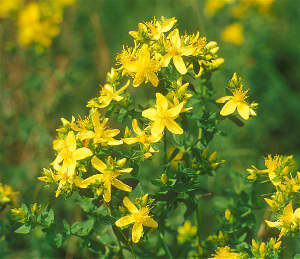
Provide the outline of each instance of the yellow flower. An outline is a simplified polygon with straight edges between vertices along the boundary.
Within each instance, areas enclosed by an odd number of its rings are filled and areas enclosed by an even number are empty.
[[[188,56],[193,54],[195,50],[195,49],[192,45],[188,46],[183,46],[179,33],[178,29],[176,29],[169,33],[168,40],[164,40],[164,46],[167,53],[163,56],[161,61],[163,66],[167,68],[172,58],[173,62],[173,63],[177,70],[180,74],[185,74],[187,73],[187,69],[182,57],[183,56]]]
[[[218,10],[222,8],[227,4],[229,4],[233,2],[235,0],[206,0],[205,2],[205,6],[204,11],[206,16],[210,17],[214,16],[214,15]]]
[[[121,139],[127,144],[130,145],[137,143],[140,143],[144,145],[146,153],[148,157],[152,155],[151,153],[156,152],[151,146],[152,142],[153,143],[159,142],[162,137],[162,134],[158,135],[152,135],[147,134],[147,127],[145,130],[141,130],[136,119],[133,119],[132,122],[132,128],[134,132],[136,135],[136,137],[129,137]],[[150,154],[147,153],[151,152],[150,153]]]
[[[286,176],[289,172],[290,166],[292,166],[293,162],[292,156],[284,156],[276,155],[273,157],[269,154],[265,159],[265,165],[267,169],[261,171],[267,172],[271,181],[274,186],[279,186],[284,178],[283,176]]]
[[[119,159],[121,160],[114,161],[110,155],[106,160],[106,164],[95,156],[90,160],[94,168],[98,170],[102,174],[97,174],[90,177],[86,179],[82,182],[82,186],[88,186],[94,184],[98,182],[102,182],[104,187],[103,196],[105,202],[111,202],[111,184],[118,189],[128,192],[132,191],[131,187],[118,180],[117,177],[124,173],[130,173],[134,168],[121,168],[126,164],[126,158]]]
[[[19,41],[21,45],[26,46],[32,43],[36,43],[41,45],[43,47],[47,47],[51,44],[52,38],[56,36],[59,32],[59,27],[58,25],[61,20],[62,10],[53,10],[51,6],[46,5],[45,3],[41,3],[31,2],[24,7],[19,14],[18,21],[18,35]],[[44,17],[45,10],[46,10],[52,14],[47,17]]]
[[[71,122],[64,118],[61,118],[61,121],[63,125],[63,127],[61,128],[56,129],[56,131],[61,132],[65,132],[66,129],[70,130],[71,129],[76,131],[80,130],[76,124],[75,119],[75,118],[76,117],[72,116]]]
[[[0,183],[0,209],[1,211],[1,207],[7,205],[5,204],[9,204],[16,205],[17,201],[18,192],[14,192],[12,188],[11,187],[7,185],[2,185],[4,184]]]
[[[25,223],[28,219],[27,213],[20,207],[18,208],[14,208],[10,210],[10,211],[12,215],[17,221],[21,223]]]
[[[155,18],[150,22],[146,22],[146,26],[150,29],[151,35],[151,39],[154,40],[159,40],[163,35],[163,33],[170,31],[175,24],[176,24],[177,20],[175,17],[167,19],[164,19],[164,17],[161,17],[161,22],[156,20]]]
[[[231,251],[230,247],[226,246],[225,247],[221,247],[217,248],[217,249],[210,259],[236,259],[240,258],[240,254]]]
[[[283,209],[283,212],[280,216],[278,220],[274,222],[266,220],[265,221],[269,227],[274,228],[279,228],[281,231],[278,239],[279,241],[282,237],[284,235],[291,231],[299,230],[300,228],[300,208],[296,208],[295,213],[293,210],[292,201]]]
[[[147,109],[142,112],[142,116],[151,120],[155,122],[151,125],[151,134],[157,136],[161,135],[166,127],[168,130],[175,134],[182,134],[183,130],[175,121],[182,109],[184,104],[183,102],[171,108],[169,108],[169,103],[166,97],[159,93],[156,93],[156,110],[155,108],[151,108]]]
[[[73,175],[67,175],[69,174],[65,171],[60,171],[56,173],[58,174],[53,173],[52,176],[53,180],[56,182],[58,182],[58,185],[57,190],[55,195],[56,199],[60,194],[62,190],[66,191],[68,192],[72,190],[74,184],[79,187],[77,183],[78,183],[78,179],[80,179],[81,178],[77,176],[75,172],[74,173]],[[43,179],[40,178],[38,179],[43,181]]]
[[[279,186],[281,190],[285,192],[285,194],[295,193],[299,192],[300,188],[300,172],[297,172],[297,176],[293,178],[290,178],[286,176],[282,177],[284,178],[283,184],[282,182]]]
[[[177,239],[179,243],[185,243],[183,242],[189,241],[193,239],[197,233],[197,227],[192,225],[190,221],[188,220],[186,221],[185,221],[183,226],[181,226],[178,228],[178,232]]]
[[[102,122],[100,123],[98,110],[95,110],[91,116],[94,131],[87,130],[79,132],[77,137],[81,140],[88,139],[93,139],[93,140],[95,144],[108,145],[112,146],[115,145],[120,145],[124,142],[121,140],[117,140],[113,138],[120,133],[120,129],[108,129],[106,125],[109,119],[108,118],[104,118]]]
[[[243,91],[242,86],[238,89],[234,89],[232,92],[233,96],[226,96],[222,97],[215,101],[218,103],[225,103],[225,104],[219,113],[223,116],[227,116],[235,112],[236,108],[240,115],[243,119],[248,120],[250,115],[250,108],[249,104],[245,101],[247,97],[246,95],[248,91],[249,90]]]
[[[243,29],[242,25],[239,23],[234,23],[232,24],[227,26],[224,30],[221,37],[225,42],[229,42],[234,44],[236,45],[240,45],[244,42]]]
[[[76,149],[76,139],[73,131],[69,131],[69,132],[65,139],[59,139],[54,141],[53,143],[53,147],[57,152],[58,150],[58,154],[56,158],[52,163],[53,166],[56,171],[60,171],[61,173],[65,173],[68,177],[75,175],[76,161],[84,159],[92,155],[93,154],[91,150],[87,148],[84,147]]]
[[[133,37],[136,41],[142,41],[146,39],[149,39],[149,35],[147,27],[144,23],[138,23],[138,31],[129,31],[129,35]]]
[[[105,108],[106,107],[110,105],[110,104],[113,100],[118,102],[122,100],[125,97],[118,95],[122,92],[129,86],[130,82],[129,79],[126,84],[118,90],[116,92],[111,84],[105,84],[100,91],[100,96],[95,98],[94,98],[88,102],[87,107]]]
[[[139,209],[130,201],[128,197],[124,197],[123,202],[124,206],[128,209],[131,214],[123,217],[116,221],[115,223],[117,227],[123,227],[133,223],[134,224],[132,230],[132,240],[134,243],[138,243],[143,234],[143,226],[152,228],[156,228],[158,227],[158,223],[149,215],[150,211],[150,210],[147,206],[145,207],[140,207]]]
[[[139,51],[138,51],[136,60],[127,62],[128,63],[123,64],[124,68],[126,69],[128,73],[134,77],[133,84],[134,87],[137,87],[145,81],[146,84],[149,80],[154,87],[158,86],[159,81],[156,72],[160,70],[160,66],[159,62],[151,58],[150,52],[147,44],[144,44]]]
[[[69,175],[68,176],[67,171],[58,171],[56,175],[51,169],[45,169],[44,167],[43,172],[43,176],[36,178],[39,180],[48,183],[54,182],[58,182],[58,187],[55,195],[57,198],[60,194],[62,190],[67,191],[68,191],[72,190],[73,186],[74,183],[75,185],[76,186],[80,187],[82,186],[78,186],[78,183],[81,178],[77,176],[75,172],[74,173],[73,175]]]
[[[23,3],[23,0],[0,0],[0,16],[1,18],[5,18],[9,17],[10,14],[14,11],[15,11],[21,7]]]

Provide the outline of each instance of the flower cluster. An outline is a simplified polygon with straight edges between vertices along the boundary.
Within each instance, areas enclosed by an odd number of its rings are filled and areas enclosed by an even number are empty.
[[[252,240],[252,252],[255,258],[268,258],[271,256],[276,256],[277,253],[281,246],[282,241],[276,241],[276,239],[275,238],[271,238],[268,242],[260,242],[253,239]]]
[[[13,190],[10,186],[6,185],[5,185],[0,182],[0,210],[4,208],[5,206],[9,204],[12,205],[16,205],[18,197],[18,193]]]
[[[50,46],[54,37],[58,35],[60,30],[59,26],[63,19],[63,12],[65,7],[73,4],[76,0],[63,0],[41,1],[31,1],[27,2],[22,0],[0,0],[0,17],[16,19],[16,23],[18,28],[18,40],[20,45],[25,47],[34,44],[36,45],[38,50],[42,50]]]
[[[265,198],[266,203],[268,204],[274,213],[276,221],[272,221],[266,220],[267,225],[272,228],[274,227],[279,229],[280,233],[278,239],[280,239],[285,235],[287,235],[292,232],[296,232],[300,230],[300,208],[298,207],[294,212],[293,207],[293,201],[299,206],[300,182],[300,172],[296,172],[295,167],[295,162],[292,156],[275,155],[275,156],[268,155],[265,159],[265,163],[266,169],[261,170],[252,165],[252,168],[246,170],[250,174],[247,178],[253,181],[266,178],[272,183],[276,191],[271,194],[269,198]]]
[[[177,20],[162,18],[138,24],[138,30],[129,33],[134,39],[134,47],[124,46],[121,52],[116,57],[116,62],[107,75],[106,82],[100,86],[99,95],[87,102],[88,116],[81,118],[61,119],[62,126],[57,129],[57,138],[52,142],[56,155],[51,164],[51,168],[43,170],[43,175],[37,179],[48,184],[57,185],[56,197],[63,195],[69,198],[74,191],[83,196],[92,197],[97,200],[99,206],[107,211],[107,216],[114,220],[114,224],[122,234],[134,243],[138,243],[142,238],[145,226],[156,230],[159,226],[150,212],[153,208],[155,217],[163,218],[156,206],[166,206],[158,199],[167,193],[176,193],[184,198],[187,204],[196,199],[195,195],[200,188],[201,177],[206,174],[211,175],[226,161],[217,159],[217,152],[208,152],[207,144],[216,131],[216,124],[224,119],[219,115],[210,119],[211,126],[202,126],[201,122],[207,123],[212,114],[202,107],[206,100],[213,101],[213,91],[207,82],[215,70],[225,61],[217,55],[219,48],[216,42],[208,42],[205,37],[200,37],[200,33],[181,35],[176,25]],[[146,159],[150,159],[161,150],[163,141],[165,165],[160,178],[152,181],[160,187],[159,196],[147,194],[137,198],[136,187],[141,186],[138,169]],[[236,108],[244,119],[255,115],[253,104],[247,104],[241,78],[234,74],[228,87],[234,95],[221,98],[226,103],[221,111],[221,115],[230,115]],[[197,235],[197,227],[186,221],[185,225],[179,229],[178,240],[181,244]],[[134,90],[138,87],[149,91],[149,102],[142,103],[134,97]],[[219,231],[216,244],[226,246],[227,235]],[[122,229],[133,224],[130,238],[127,231]],[[188,125],[194,121],[198,122],[191,129]],[[136,197],[135,204],[131,201]],[[199,247],[197,241],[194,247]]]
[[[193,107],[186,105],[193,96],[192,89],[184,77],[188,75],[194,78],[209,74],[216,69],[223,63],[223,59],[217,56],[218,47],[216,42],[209,42],[198,33],[190,35],[186,34],[182,35],[175,26],[177,20],[173,18],[167,19],[163,17],[159,20],[154,18],[151,22],[140,23],[137,30],[129,33],[134,39],[134,47],[124,47],[120,54],[116,55],[116,64],[107,75],[107,82],[100,86],[99,96],[88,101],[89,114],[84,119],[72,117],[71,121],[61,118],[62,126],[57,129],[57,139],[53,141],[53,148],[57,153],[56,157],[51,164],[52,168],[43,170],[43,174],[38,179],[49,184],[53,183],[57,184],[56,198],[61,194],[69,195],[76,190],[83,190],[91,192],[97,197],[102,197],[105,204],[112,203],[113,197],[122,192],[130,193],[135,187],[130,179],[135,177],[137,173],[133,170],[136,164],[150,158],[159,151],[158,145],[166,134],[182,135],[184,131],[182,124],[182,115],[191,111]],[[132,233],[132,242],[139,242],[143,232],[143,226],[157,228],[157,223],[149,216],[150,208],[150,203],[140,204],[137,208],[127,197],[122,201],[131,214],[120,219],[115,223],[119,228],[134,223]],[[155,103],[142,107],[134,102],[131,96],[132,87],[143,87],[154,86]],[[217,168],[222,162],[216,162],[216,153],[206,157],[212,170]],[[147,200],[145,195],[142,199]]]
[[[194,239],[197,233],[197,227],[192,225],[190,221],[188,220],[186,221],[185,221],[183,226],[181,226],[178,228],[178,232],[177,239],[179,243],[190,242]]]

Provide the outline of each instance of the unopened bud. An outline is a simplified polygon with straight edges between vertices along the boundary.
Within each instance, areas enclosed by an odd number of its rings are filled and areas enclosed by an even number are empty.
[[[163,184],[166,184],[167,182],[167,178],[166,174],[163,173],[161,176],[161,179],[160,179]]]
[[[225,219],[229,221],[231,217],[231,211],[228,209],[226,209],[225,214]]]
[[[218,44],[216,43],[218,42],[212,41],[210,42],[206,45],[207,50],[208,49],[211,49],[216,48]]]

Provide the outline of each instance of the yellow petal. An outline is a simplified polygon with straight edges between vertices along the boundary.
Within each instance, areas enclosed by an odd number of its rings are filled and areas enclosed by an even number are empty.
[[[102,91],[109,95],[114,92],[114,90],[112,86],[113,85],[107,84],[105,84],[102,90],[104,90]]]
[[[133,81],[133,86],[136,87],[137,87],[141,84],[142,84],[145,78],[144,75],[144,73],[136,73],[135,77]]]
[[[104,183],[104,191],[103,195],[104,201],[108,203],[109,202],[111,201],[111,183],[107,181],[107,182]]]
[[[169,118],[166,122],[166,126],[169,131],[175,134],[183,134],[183,130],[174,120],[170,119]]]
[[[159,82],[159,80],[157,76],[154,72],[151,72],[147,74],[148,78],[148,79],[154,87],[157,87]]]
[[[71,151],[75,151],[76,147],[76,141],[75,136],[73,131],[69,131],[69,132],[66,138],[66,143],[68,147],[69,150]]]
[[[248,120],[249,118],[250,113],[250,109],[248,104],[244,102],[242,102],[237,105],[237,110],[240,115],[243,119]]]
[[[117,164],[119,167],[123,167],[126,163],[127,159],[125,158],[121,158],[123,159],[119,159],[117,162]]]
[[[103,173],[106,168],[107,168],[106,164],[99,159],[95,156],[91,159],[91,162],[94,168],[95,168],[99,171]]]
[[[87,188],[88,186],[88,184],[85,184],[83,179],[77,176],[76,176],[74,180],[74,183],[77,187],[82,188]]]
[[[124,206],[130,211],[128,212],[134,213],[138,213],[138,210],[136,206],[130,201],[128,197],[124,197],[123,202]]]
[[[143,225],[140,223],[136,223],[133,225],[132,232],[132,240],[134,243],[138,243],[143,233]]]
[[[64,142],[63,140],[59,139],[55,140],[53,142],[53,149],[57,151],[59,151],[63,148],[65,143]]]
[[[133,119],[132,122],[132,126],[133,130],[138,136],[142,134],[144,132],[139,128],[138,123],[136,119]]]
[[[227,102],[223,107],[220,112],[220,113],[222,116],[226,116],[232,114],[235,110],[237,105],[231,100]]]
[[[168,19],[167,19],[163,22],[162,27],[162,32],[167,32],[174,26],[177,21],[175,17],[173,17]]]
[[[157,120],[153,122],[151,126],[151,134],[155,136],[157,136],[162,135],[162,134],[164,130],[165,126],[162,122],[161,120]]]
[[[297,208],[294,213],[294,220],[300,220],[300,208]]]
[[[167,111],[168,118],[169,117],[176,117],[181,111],[183,107],[184,103],[182,101],[181,103],[172,108]]]
[[[151,157],[152,155],[152,154],[148,152],[149,153],[145,153],[144,156],[144,158],[147,159]]]
[[[178,48],[182,47],[181,46],[181,40],[179,35],[179,31],[178,29],[174,29],[171,33],[170,31],[169,38],[170,40],[172,45]]]
[[[158,112],[162,111],[166,111],[168,108],[168,102],[167,98],[162,95],[163,94],[157,93],[156,94],[156,102],[158,110]]]
[[[128,216],[125,216],[116,221],[115,224],[117,227],[121,227],[126,226],[133,223],[134,222],[134,218],[130,215],[126,215]]]
[[[282,225],[282,223],[277,221],[278,222],[273,222],[266,220],[265,221],[269,227],[274,228],[274,227],[278,227]]]
[[[147,109],[142,112],[142,116],[149,119],[154,121],[154,119],[155,121],[157,117],[157,113],[156,109],[152,108],[148,108],[150,109]]]
[[[293,210],[292,201],[284,208],[283,213],[283,215],[288,217],[291,218],[293,214]]]
[[[187,69],[185,64],[181,56],[175,56],[174,55],[173,60],[174,65],[179,73],[184,75],[185,74],[187,73]]]
[[[233,96],[226,96],[222,97],[216,100],[217,103],[223,103],[233,98],[231,97]]]
[[[136,143],[140,140],[137,138],[125,138],[123,139],[122,139],[124,143],[129,144],[127,145],[131,145]]]
[[[133,189],[129,186],[125,184],[119,180],[115,178],[115,179],[112,180],[112,185],[118,189],[128,192],[131,192],[132,190]]]
[[[123,141],[121,140],[117,140],[113,139],[107,142],[107,144],[111,146],[114,146],[123,144]]]
[[[74,175],[76,166],[76,160],[71,160],[67,162],[66,161],[65,159],[62,166],[62,170],[61,168],[62,171],[67,170],[67,174],[70,178],[71,177]]]
[[[181,55],[185,56],[189,56],[193,54],[195,50],[196,49],[192,46],[186,46],[188,47],[181,48]]]
[[[92,115],[92,117],[91,115],[92,121],[95,131],[102,128],[99,120],[99,114],[97,108]]]
[[[77,149],[74,153],[74,158],[77,160],[81,160],[86,158],[94,154],[92,152],[90,149],[84,147],[82,148]]]
[[[60,165],[59,165],[63,160],[62,152],[60,152],[52,163],[51,163],[56,171],[59,171],[60,169]]]
[[[167,54],[161,58],[161,66],[166,67],[168,66],[172,57],[170,54]]]
[[[105,132],[105,136],[108,137],[114,137],[120,133],[120,130],[118,129],[112,129],[110,130],[106,130]]]
[[[94,138],[95,134],[93,131],[86,131],[88,130],[80,132],[77,134],[78,137],[81,141],[86,139],[90,139]]]
[[[160,141],[163,136],[163,134],[159,134],[161,135],[153,135],[149,136],[149,140],[151,143],[155,143],[159,141]]]
[[[149,217],[148,219],[143,222],[143,225],[147,227],[156,228],[158,227],[158,224],[153,218]]]
[[[120,173],[128,173],[132,172],[133,168],[126,168],[118,170]]]
[[[271,208],[274,208],[276,206],[276,202],[273,200],[266,198],[264,198],[264,199]]]
[[[88,186],[92,184],[94,184],[98,182],[102,182],[103,176],[102,174],[98,174],[94,175],[83,180],[81,184],[83,186]]]
[[[140,50],[139,57],[140,61],[141,59],[143,63],[144,62],[147,60],[150,60],[150,53],[148,49],[148,45],[147,44],[143,44],[143,45]]]

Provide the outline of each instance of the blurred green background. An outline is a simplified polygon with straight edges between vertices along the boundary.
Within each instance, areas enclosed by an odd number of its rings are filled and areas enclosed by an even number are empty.
[[[50,200],[53,206],[60,207],[59,202],[54,200],[54,192],[40,190],[42,185],[36,179],[43,167],[47,167],[53,159],[52,142],[61,117],[70,119],[72,115],[85,115],[87,110],[85,106],[87,101],[98,94],[98,84],[103,83],[107,72],[114,63],[114,58],[121,49],[123,44],[130,44],[131,39],[127,31],[136,30],[138,22],[150,20],[154,16],[177,17],[179,30],[191,32],[198,30],[210,40],[216,40],[220,46],[219,55],[225,59],[225,64],[213,77],[217,98],[224,95],[224,86],[234,72],[238,72],[245,80],[250,91],[248,95],[259,103],[258,116],[246,122],[244,127],[238,127],[229,120],[225,120],[222,126],[228,133],[228,137],[218,136],[213,142],[211,149],[217,150],[220,158],[228,161],[227,165],[242,173],[252,164],[263,166],[263,157],[268,154],[293,154],[298,162],[300,158],[300,48],[300,1],[290,0],[275,0],[267,13],[261,14],[255,7],[250,7],[242,18],[233,17],[230,12],[230,5],[222,7],[211,18],[204,14],[205,0],[77,0],[75,4],[66,8],[59,35],[55,37],[51,46],[42,53],[37,53],[32,45],[21,49],[16,40],[16,27],[12,19],[0,19],[0,179],[20,192],[20,199],[25,202]],[[225,27],[234,22],[239,22],[243,27],[244,42],[240,45],[223,41],[221,35]],[[29,243],[18,246],[20,251],[35,246]],[[64,208],[60,210],[62,216],[67,213],[69,205],[64,204]]]

